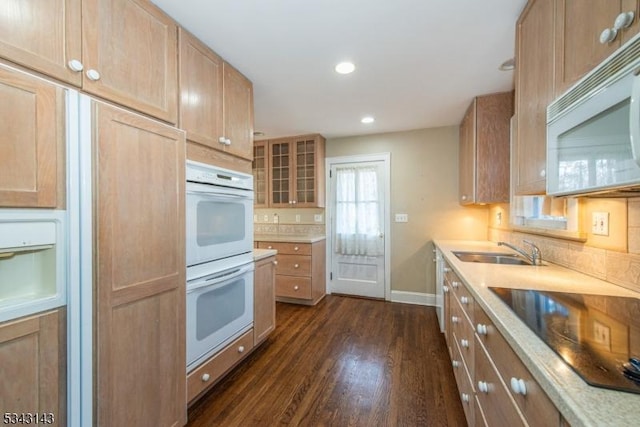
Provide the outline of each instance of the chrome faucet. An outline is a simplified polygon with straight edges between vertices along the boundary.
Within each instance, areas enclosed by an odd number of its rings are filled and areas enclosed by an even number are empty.
[[[524,240],[522,241],[532,247],[531,254],[529,254],[525,251],[509,243],[505,242],[497,242],[498,246],[506,246],[514,250],[523,256],[527,259],[534,265],[539,266],[537,265],[542,265],[542,255],[540,249],[532,242],[528,240]]]

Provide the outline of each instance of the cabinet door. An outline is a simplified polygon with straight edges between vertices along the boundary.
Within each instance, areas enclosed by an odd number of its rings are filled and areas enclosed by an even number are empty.
[[[474,99],[465,114],[460,126],[459,161],[459,201],[461,205],[473,204],[475,201],[475,196],[476,154],[476,99]]]
[[[271,169],[270,186],[269,185],[270,197],[270,207],[288,207],[293,199],[292,196],[292,187],[291,180],[293,172],[293,161],[292,144],[290,140],[269,141],[269,161]]]
[[[227,63],[223,66],[224,72],[224,137],[230,140],[230,144],[225,146],[225,151],[236,156],[251,160],[253,155],[253,94],[252,83],[240,73]]]
[[[186,423],[185,272],[185,201],[184,190],[185,143],[182,131],[143,117],[107,105],[94,103],[94,161],[95,191],[94,212],[96,235],[95,261],[96,287],[95,365],[96,378],[97,424],[105,426],[136,425],[172,426]]]
[[[179,32],[180,40],[180,127],[185,130],[187,139],[215,149],[223,150],[218,138],[223,135],[223,107],[222,103],[223,93],[223,60],[212,51],[184,29],[180,28]]]
[[[64,94],[63,89],[45,81],[11,69],[0,67],[0,151],[0,207],[45,207],[52,208],[63,204],[64,186],[64,150],[65,142],[64,119]]]
[[[624,44],[639,32],[640,32],[640,0],[621,0],[621,12],[634,12],[634,20],[632,24],[627,28],[621,31],[620,36],[621,44]]]
[[[270,176],[270,167],[268,153],[268,141],[258,141],[254,143],[253,151],[254,151],[252,167],[252,171],[254,179],[254,207],[259,208],[268,207],[268,195],[269,191],[268,187]]]
[[[174,21],[149,1],[137,0],[82,0],[82,21],[83,43],[82,50],[85,73],[83,87],[86,91],[174,124],[177,122],[177,27]]]
[[[294,161],[295,166],[294,173],[294,199],[296,207],[324,207],[324,147],[325,142],[323,138],[318,135],[310,135],[308,136],[296,137],[293,142],[295,156]]]
[[[560,95],[581,77],[591,70],[620,46],[620,35],[611,43],[602,44],[599,40],[601,32],[608,28],[612,28],[615,20],[621,9],[621,1],[603,0],[559,0],[557,4],[556,29],[556,81],[555,94]]]
[[[544,194],[546,190],[546,106],[553,100],[554,62],[554,43],[552,30],[554,22],[554,0],[537,0],[529,2],[518,21],[516,29],[516,111],[517,123],[515,164],[513,168],[516,195],[537,194]]]
[[[0,56],[14,62],[61,80],[80,86],[82,79],[81,73],[69,69],[68,63],[73,60],[81,61],[81,0],[52,0],[48,1],[34,0],[3,0],[0,6]]]
[[[275,328],[275,256],[258,261],[256,265],[254,277],[254,344],[257,344],[265,339]]]
[[[44,419],[32,420],[31,424],[44,424],[53,419],[54,423],[49,425],[66,426],[66,365],[65,320],[64,309],[47,313],[4,323],[0,327],[0,397],[0,407],[5,412],[43,415]]]

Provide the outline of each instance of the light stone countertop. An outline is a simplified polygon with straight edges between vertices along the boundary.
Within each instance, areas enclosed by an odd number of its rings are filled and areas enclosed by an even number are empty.
[[[313,243],[327,239],[325,235],[316,235],[294,234],[280,234],[258,234],[254,235],[254,241],[262,242],[266,241],[275,242],[308,243]]]
[[[276,255],[277,254],[277,250],[271,249],[259,249],[255,248],[254,250],[253,248],[253,253],[254,261],[258,261],[265,258]]]
[[[514,252],[509,248],[490,242],[447,240],[437,240],[433,243],[441,250],[449,265],[466,285],[478,304],[482,307],[514,350],[522,360],[565,418],[573,426],[640,426],[640,395],[590,386],[583,380],[552,350],[525,325],[488,287],[498,287],[555,291],[640,298],[640,294],[632,291],[560,266],[545,262],[543,266],[527,266],[464,262],[459,260],[451,251]]]

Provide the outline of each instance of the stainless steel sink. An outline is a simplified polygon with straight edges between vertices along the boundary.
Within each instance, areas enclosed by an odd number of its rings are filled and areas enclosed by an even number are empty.
[[[519,265],[532,265],[532,263],[516,254],[508,253],[484,252],[476,252],[454,251],[453,254],[462,261],[468,262],[500,264]]]

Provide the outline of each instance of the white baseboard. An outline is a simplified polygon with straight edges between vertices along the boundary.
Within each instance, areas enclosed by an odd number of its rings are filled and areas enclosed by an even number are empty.
[[[435,294],[430,294],[415,292],[403,291],[399,291],[391,290],[391,302],[397,302],[411,304],[430,306],[436,306],[436,298]]]

